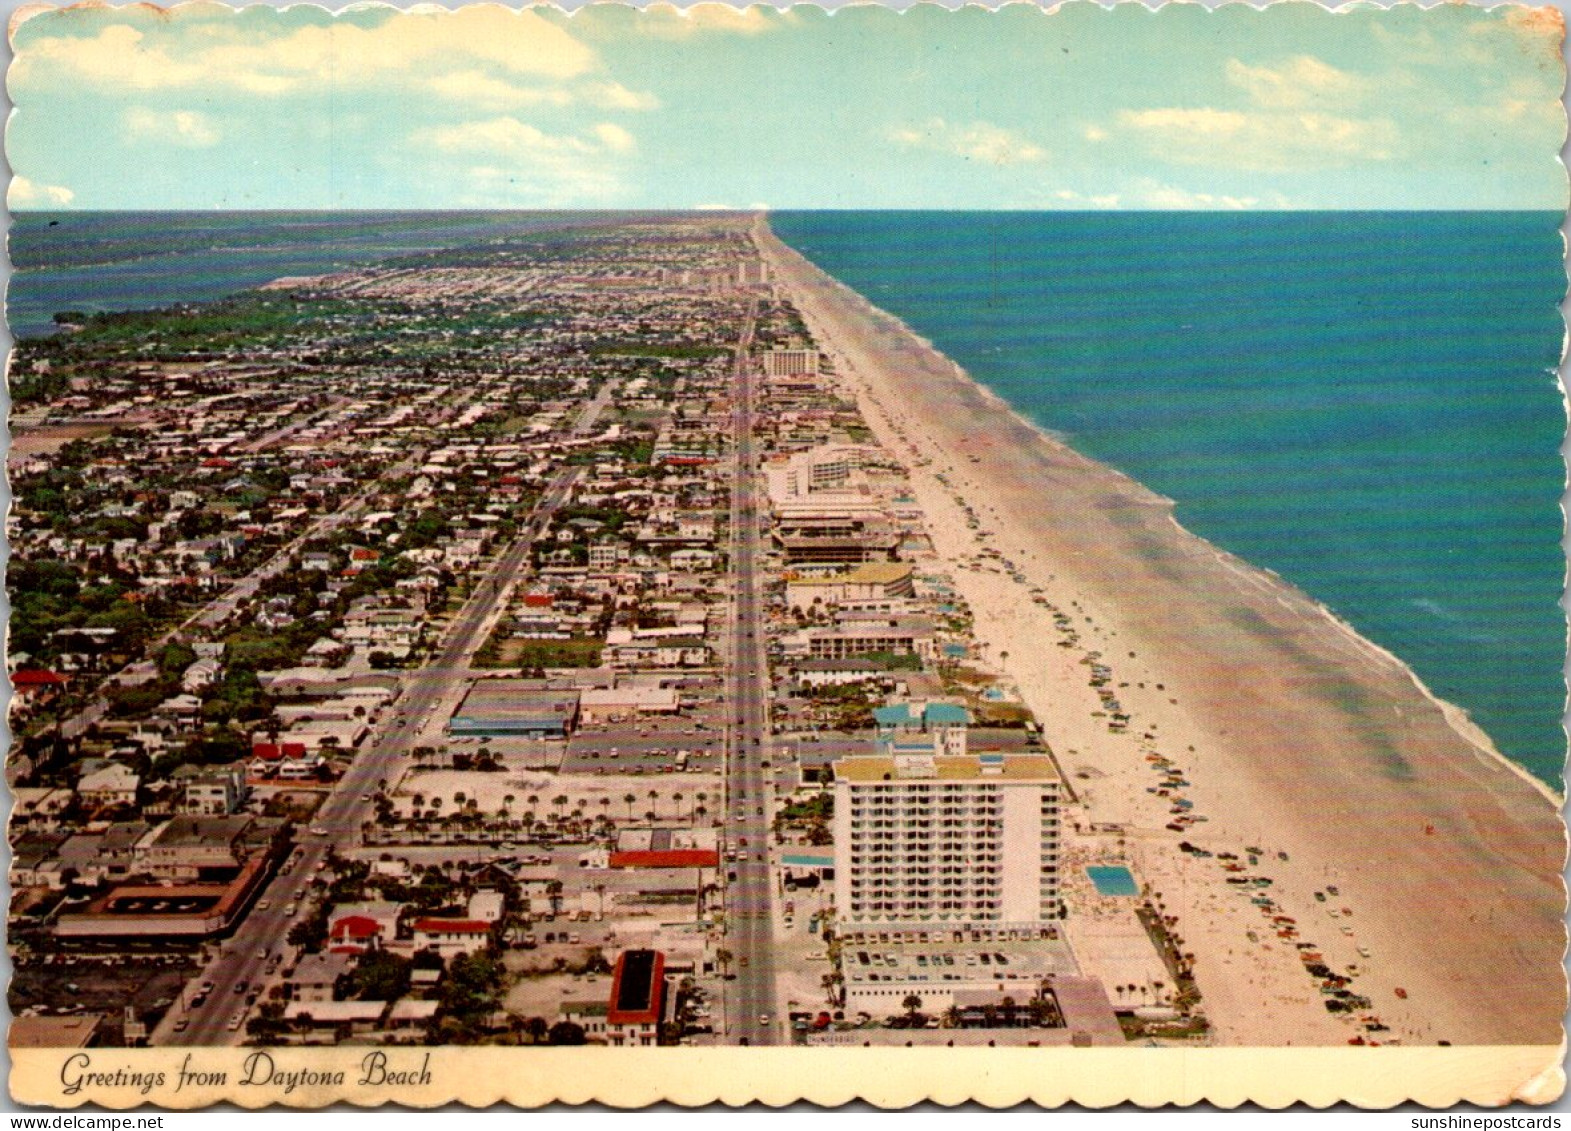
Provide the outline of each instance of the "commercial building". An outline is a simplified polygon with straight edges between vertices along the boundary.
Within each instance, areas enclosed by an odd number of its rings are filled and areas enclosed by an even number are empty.
[[[13,1019],[8,1029],[7,1044],[10,1049],[46,1048],[51,1049],[76,1049],[93,1047],[99,1044],[107,1018],[100,1013],[65,1016],[20,1016]]]
[[[888,941],[915,940],[930,936],[977,939],[1035,937],[1061,915],[1058,868],[1060,779],[1052,758],[1045,754],[949,754],[937,751],[933,734],[893,733],[882,746],[888,752],[836,761],[834,826],[837,915],[842,938]]]
[[[612,688],[586,688],[580,692],[580,703],[583,720],[587,723],[646,714],[675,715],[680,707],[679,695],[674,688],[633,685],[620,685]]]
[[[575,689],[547,688],[537,681],[517,679],[483,679],[474,684],[448,723],[447,732],[454,737],[504,737],[565,738],[576,726],[579,714],[579,692]]]

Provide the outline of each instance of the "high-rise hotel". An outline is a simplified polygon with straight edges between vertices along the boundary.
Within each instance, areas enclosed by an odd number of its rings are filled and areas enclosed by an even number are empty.
[[[836,761],[834,825],[838,932],[847,941],[1032,938],[1042,936],[1059,916],[1059,810],[1062,784],[1055,763],[1048,753],[974,753],[967,750],[965,710],[946,704],[900,705],[877,711],[877,753]]]

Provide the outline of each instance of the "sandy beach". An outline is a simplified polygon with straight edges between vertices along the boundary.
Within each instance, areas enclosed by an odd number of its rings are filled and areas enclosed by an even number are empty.
[[[802,259],[759,225],[759,244],[883,444],[909,466],[913,488],[985,645],[981,659],[1017,683],[1080,801],[1066,850],[1073,861],[1126,860],[1190,952],[1216,1045],[1343,1045],[1364,1030],[1327,1010],[1306,953],[1343,972],[1386,1029],[1381,1044],[1546,1045],[1545,1067],[1558,1063],[1567,988],[1562,974],[1565,834],[1558,797],[1500,755],[1458,709],[1434,699],[1403,663],[1359,636],[1300,591],[1183,530],[1169,501],[1035,429],[904,327]]]

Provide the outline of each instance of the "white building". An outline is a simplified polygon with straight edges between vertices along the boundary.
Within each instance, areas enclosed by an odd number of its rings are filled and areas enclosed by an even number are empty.
[[[418,919],[412,924],[415,949],[434,949],[446,960],[458,954],[472,954],[484,949],[490,944],[492,923],[480,920],[429,917]]]
[[[762,358],[765,374],[770,377],[813,376],[819,372],[820,355],[816,349],[771,349],[763,353]]]
[[[913,941],[932,934],[993,938],[1022,937],[1059,918],[1059,810],[1061,783],[1052,759],[1044,754],[1002,754],[952,755],[933,752],[932,742],[912,751],[897,742],[892,753],[836,761],[834,824],[837,910],[840,933],[846,940]]]

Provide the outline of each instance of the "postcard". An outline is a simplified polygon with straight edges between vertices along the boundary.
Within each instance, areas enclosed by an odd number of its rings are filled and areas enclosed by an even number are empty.
[[[65,1108],[600,1103],[1358,1104],[1548,1104],[1564,1090],[1563,553],[1563,23],[1556,8],[1238,6],[772,7],[233,7],[209,4],[18,8],[10,24],[9,688],[10,1088],[17,1103]]]

